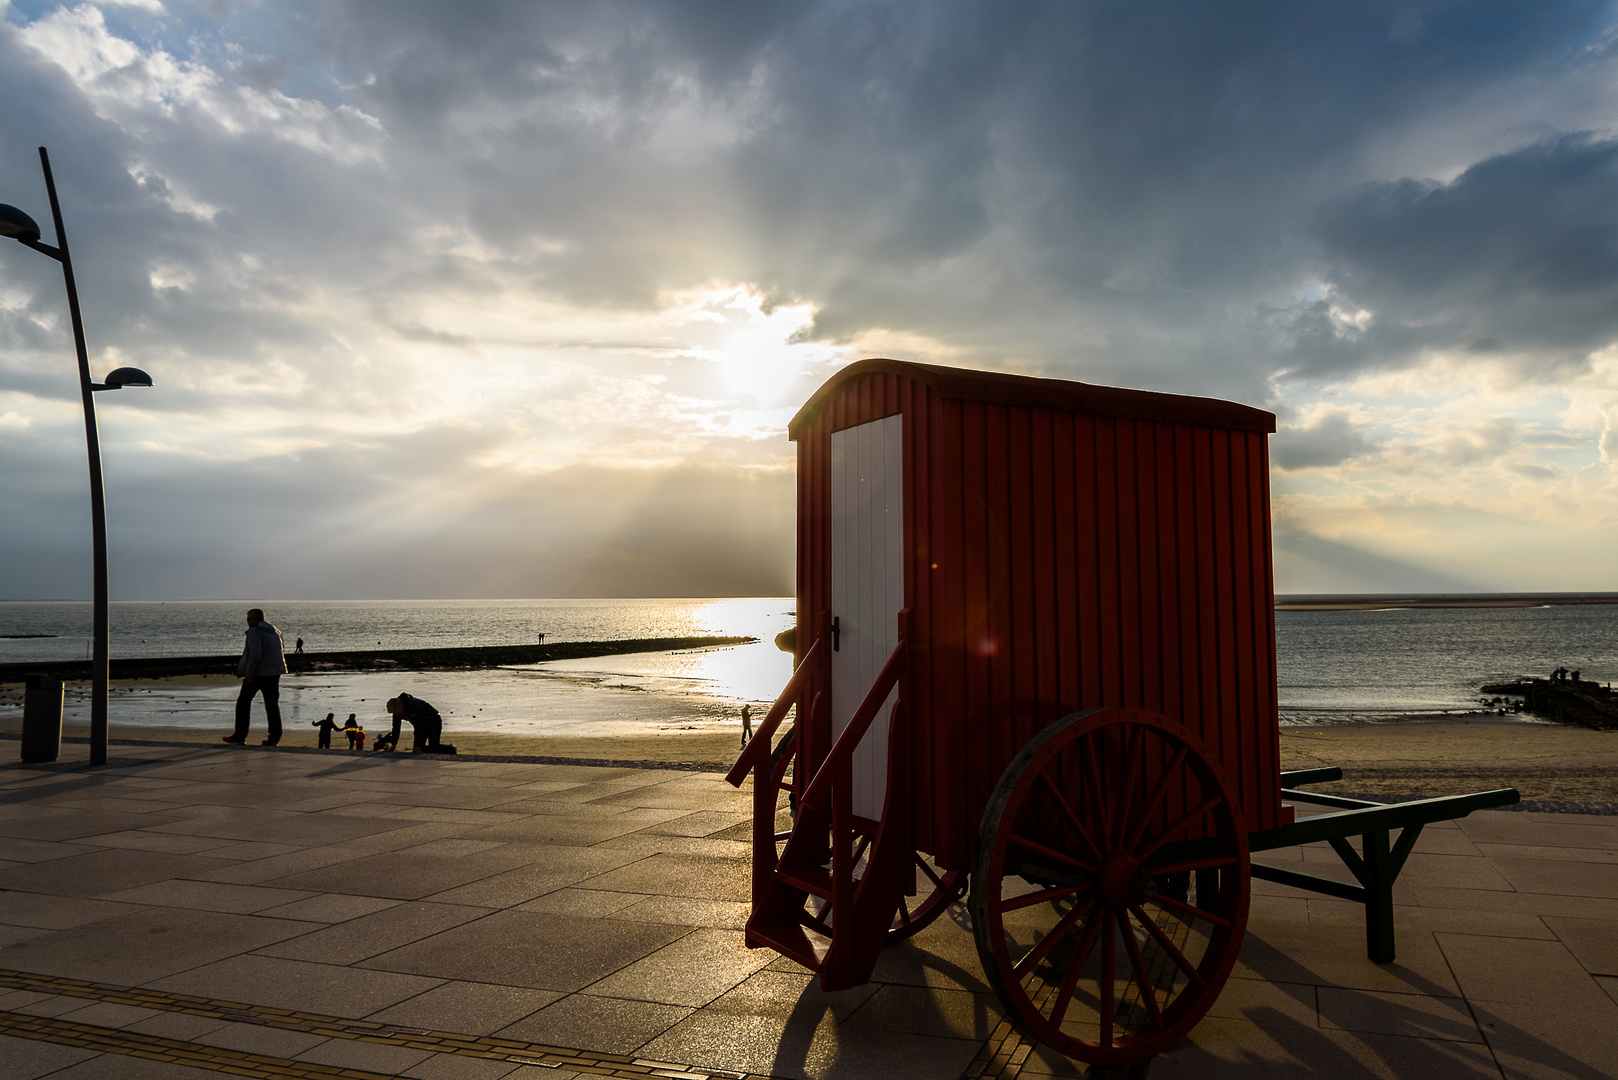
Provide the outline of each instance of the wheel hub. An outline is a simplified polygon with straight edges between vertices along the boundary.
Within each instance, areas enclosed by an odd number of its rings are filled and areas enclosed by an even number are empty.
[[[1101,901],[1110,908],[1123,909],[1138,901],[1140,892],[1141,861],[1134,856],[1120,852],[1109,855],[1103,862],[1099,870],[1099,888]]]

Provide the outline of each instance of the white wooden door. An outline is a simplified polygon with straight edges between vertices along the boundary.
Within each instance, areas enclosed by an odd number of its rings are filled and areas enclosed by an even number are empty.
[[[904,602],[902,416],[896,415],[831,434],[831,613],[840,630],[832,657],[832,726],[834,738],[842,733],[896,646],[899,614]],[[886,790],[889,719],[898,694],[895,687],[854,754],[852,808],[856,814],[875,820],[881,817]]]

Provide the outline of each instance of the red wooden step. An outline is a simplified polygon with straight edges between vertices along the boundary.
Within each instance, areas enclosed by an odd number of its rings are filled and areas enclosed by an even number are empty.
[[[746,940],[749,946],[770,948],[811,970],[820,971],[821,962],[803,928],[795,922],[772,922],[750,921],[746,929]]]
[[[822,866],[777,867],[776,876],[781,883],[824,899],[830,899],[834,890],[830,871]]]

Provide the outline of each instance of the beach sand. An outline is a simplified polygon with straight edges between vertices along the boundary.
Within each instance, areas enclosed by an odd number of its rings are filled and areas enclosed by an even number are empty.
[[[460,754],[487,756],[534,756],[674,763],[732,764],[740,750],[739,728],[734,732],[681,732],[640,735],[552,736],[445,731],[444,741],[453,743]],[[120,727],[113,725],[111,740],[221,745],[222,737],[230,732],[228,723],[217,730],[146,725]],[[312,727],[301,730],[286,728],[280,746],[316,748],[318,738]],[[249,745],[256,749],[266,733],[262,716],[256,714],[249,732]],[[333,735],[331,753],[349,754],[346,737],[339,731]],[[64,737],[88,737],[87,725],[64,725]],[[0,733],[20,734],[20,720],[0,721]],[[367,728],[368,741],[387,730],[373,726]],[[400,742],[408,749],[411,732],[406,724]],[[365,753],[371,753],[369,741]]]
[[[1618,804],[1618,733],[1486,717],[1452,718],[1330,727],[1283,727],[1280,739],[1282,769],[1299,769],[1336,765],[1344,771],[1343,781],[1313,786],[1315,790],[1411,798],[1515,787],[1525,800],[1556,800]],[[536,756],[602,760],[730,765],[739,752],[739,732],[658,732],[630,735],[552,736],[451,731],[445,733],[463,755]],[[112,738],[217,745],[228,729],[115,727]],[[313,748],[317,741],[313,729],[288,729],[281,745]],[[265,728],[257,715],[249,737],[256,748]],[[0,732],[20,732],[20,717],[0,722]],[[331,754],[348,754],[345,739],[338,733]],[[64,735],[85,737],[86,728],[69,724]]]
[[[1343,781],[1313,786],[1312,790],[1423,797],[1516,787],[1524,800],[1618,803],[1618,732],[1597,732],[1586,728],[1481,717],[1474,718],[1320,727],[1283,727],[1281,735],[1282,769],[1299,769],[1338,765],[1343,771]]]

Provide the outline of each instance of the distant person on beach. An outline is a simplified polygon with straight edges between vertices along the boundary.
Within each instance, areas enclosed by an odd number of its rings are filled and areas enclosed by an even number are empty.
[[[393,716],[391,735],[395,747],[401,730],[401,721],[407,720],[414,729],[412,752],[432,752],[437,750],[442,729],[442,720],[436,709],[428,703],[406,693],[402,693],[386,702],[386,711]]]
[[[750,704],[744,704],[741,713],[742,732],[741,741],[741,745],[744,749],[751,738],[753,733],[750,710]]]
[[[335,721],[334,714],[329,712],[323,720],[312,722],[311,726],[319,728],[318,739],[318,749],[330,749],[331,733],[339,728]]]
[[[363,732],[358,725],[355,713],[350,713],[342,729],[348,738],[349,749],[356,749],[360,745],[356,736],[362,736]]]
[[[544,642],[545,634],[541,631],[538,635],[538,644],[543,644]]]
[[[297,637],[295,644],[295,650],[296,654],[304,654],[304,641],[301,637]]]
[[[247,612],[244,650],[237,668],[237,676],[244,681],[236,704],[235,731],[222,740],[227,743],[245,744],[249,725],[250,705],[254,694],[262,693],[268,722],[268,736],[261,745],[277,746],[282,733],[279,705],[279,678],[288,671],[284,653],[284,640],[279,630],[265,620],[262,609],[254,608]]]

